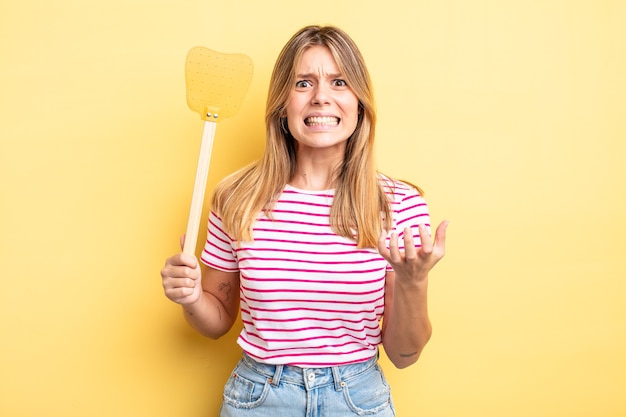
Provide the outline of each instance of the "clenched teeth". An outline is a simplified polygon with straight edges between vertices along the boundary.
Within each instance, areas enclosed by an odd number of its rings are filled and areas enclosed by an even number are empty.
[[[320,116],[316,117],[309,117],[305,119],[305,123],[307,126],[320,125],[328,125],[333,126],[338,124],[339,122],[339,118],[330,116]]]

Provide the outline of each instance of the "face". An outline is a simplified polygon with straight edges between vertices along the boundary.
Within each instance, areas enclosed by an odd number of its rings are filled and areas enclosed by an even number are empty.
[[[306,50],[296,68],[296,80],[286,106],[286,110],[289,130],[298,143],[298,150],[307,149],[336,149],[343,152],[347,140],[355,130],[358,119],[359,104],[358,99],[343,78],[329,49],[323,46],[313,46]]]

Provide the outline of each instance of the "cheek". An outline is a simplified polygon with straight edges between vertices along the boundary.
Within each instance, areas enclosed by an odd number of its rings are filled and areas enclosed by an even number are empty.
[[[346,116],[355,118],[358,117],[359,107],[359,102],[356,96],[352,94],[345,96],[338,100],[338,104],[342,107],[344,111]]]
[[[359,110],[358,101],[354,102],[350,101],[352,102],[346,103],[346,104],[345,108],[344,106],[345,111],[346,123],[356,126],[359,116]]]
[[[300,102],[292,97],[285,106],[285,116],[287,117],[290,128],[291,125],[296,123],[297,121],[301,119],[301,110],[302,106]]]
[[[297,121],[298,119],[291,117],[287,116],[287,126],[289,131],[292,135],[297,134],[297,133],[299,129],[300,125]]]

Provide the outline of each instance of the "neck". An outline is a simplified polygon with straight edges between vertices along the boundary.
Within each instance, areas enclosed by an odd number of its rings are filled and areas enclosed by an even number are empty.
[[[294,187],[306,190],[326,190],[334,188],[335,184],[337,169],[340,165],[343,159],[346,145],[342,146],[329,148],[313,148],[301,146],[296,146],[296,163],[295,172],[289,183]]]
[[[318,191],[332,189],[333,187],[333,182],[330,176],[320,176],[310,175],[306,173],[296,173],[292,179],[289,184],[296,188],[304,190]]]
[[[335,161],[322,160],[313,158],[305,158],[301,160],[299,158],[296,165],[295,172],[289,183],[294,187],[305,190],[326,190],[334,188],[338,163]]]

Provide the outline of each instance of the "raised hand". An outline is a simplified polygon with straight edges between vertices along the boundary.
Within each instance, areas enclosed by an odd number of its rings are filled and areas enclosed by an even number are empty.
[[[389,248],[386,245],[386,240],[387,234],[384,230],[379,237],[378,246],[379,253],[390,263],[399,279],[414,279],[420,281],[426,278],[429,272],[445,254],[445,246],[446,230],[448,225],[448,221],[444,221],[437,227],[434,239],[433,241],[424,223],[419,225],[419,230],[421,242],[421,247],[416,247],[414,241],[412,232],[409,227],[405,228],[404,233],[404,250],[399,250],[398,239],[398,234],[394,232],[390,235]]]

